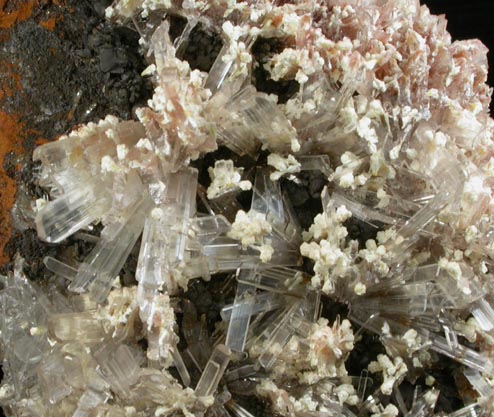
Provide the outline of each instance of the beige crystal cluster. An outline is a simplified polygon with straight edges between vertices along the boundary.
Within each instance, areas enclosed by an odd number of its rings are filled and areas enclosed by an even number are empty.
[[[100,223],[103,228],[92,251],[77,265],[46,257],[45,264],[54,274],[53,280],[38,287],[24,278],[20,258],[12,274],[1,278],[0,342],[4,376],[0,390],[0,403],[8,416],[65,417],[133,417],[166,416],[250,417],[249,401],[262,399],[275,415],[294,417],[440,417],[494,416],[494,290],[492,275],[494,268],[494,123],[488,112],[491,91],[487,85],[486,48],[477,40],[452,42],[444,17],[433,16],[418,0],[317,0],[283,1],[119,0],[107,9],[107,17],[117,24],[133,25],[138,32],[148,66],[143,74],[154,82],[154,94],[145,107],[136,110],[136,120],[122,121],[110,115],[36,149],[33,158],[40,162],[39,184],[49,190],[51,200],[37,204],[36,225],[40,239],[57,244]],[[192,68],[186,60],[192,32],[199,30],[222,38],[222,47],[208,72]],[[220,321],[212,323],[187,296],[186,290],[201,277],[223,298]],[[312,192],[321,208],[308,227],[301,226],[302,210],[292,189],[310,190],[307,178],[322,178],[321,189]],[[117,275],[140,239],[135,286],[120,287]],[[280,93],[295,85],[291,95],[274,94],[253,81],[259,70]],[[461,406],[445,409],[440,400],[455,389]],[[457,382],[433,377],[454,363]],[[335,319],[331,312],[343,303],[349,312]],[[177,21],[186,21],[181,33],[171,36]],[[364,346],[371,337],[379,349]],[[205,154],[221,155],[212,163]]]

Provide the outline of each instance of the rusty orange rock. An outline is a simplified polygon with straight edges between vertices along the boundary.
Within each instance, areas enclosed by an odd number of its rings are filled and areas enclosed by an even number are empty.
[[[16,189],[16,181],[8,176],[3,163],[6,155],[10,152],[18,154],[23,152],[22,142],[24,138],[24,127],[16,115],[12,115],[4,112],[0,112],[0,162],[3,162],[0,165],[0,264],[6,263],[8,260],[3,250],[11,235],[10,218],[10,211],[15,201]]]
[[[40,1],[16,1],[0,0],[0,29],[8,29],[12,27],[16,23],[24,21],[31,17],[35,6],[39,6]]]
[[[4,104],[6,99],[15,99],[22,96],[22,80],[15,62],[10,59],[0,61],[0,265],[9,261],[4,249],[11,235],[10,212],[15,201],[16,191],[16,180],[8,175],[5,168],[5,157],[11,153],[21,156],[26,153],[24,146],[27,135],[35,133],[22,122],[22,115],[6,111]],[[61,5],[61,1],[53,0],[0,0],[0,42],[9,38],[10,30],[18,24],[34,17],[35,11],[46,4]],[[38,22],[41,26],[48,30],[53,30],[59,18],[56,14]],[[15,168],[19,171],[19,165]]]

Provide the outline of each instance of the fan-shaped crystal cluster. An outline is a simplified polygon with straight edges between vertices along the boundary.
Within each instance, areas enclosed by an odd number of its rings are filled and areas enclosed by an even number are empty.
[[[0,392],[0,401],[9,416],[91,417],[158,416],[252,416],[248,402],[261,398],[276,415],[295,417],[366,416],[494,416],[493,204],[494,162],[493,122],[488,113],[486,48],[478,41],[451,41],[444,18],[434,16],[416,0],[252,1],[117,0],[107,11],[108,19],[137,28],[148,64],[143,76],[151,77],[156,89],[147,107],[138,108],[135,121],[122,121],[110,116],[36,149],[34,159],[40,162],[39,184],[50,190],[51,201],[39,202],[36,225],[40,238],[53,243],[83,236],[97,222],[104,226],[91,253],[78,265],[46,257],[45,264],[58,278],[39,287],[23,278],[21,259],[12,275],[1,279],[1,338],[5,373]],[[193,31],[219,35],[224,43],[208,72],[192,69],[185,58]],[[213,324],[184,293],[201,277],[222,296],[221,319]],[[140,245],[135,285],[119,287],[117,277],[135,245]],[[301,194],[310,195],[321,208],[308,227]],[[263,73],[272,90],[252,82],[255,71]],[[454,408],[440,403],[454,390],[459,399]],[[434,377],[439,370],[456,369],[446,382]],[[345,303],[349,312],[335,319],[331,311]],[[377,348],[365,347],[372,334]]]

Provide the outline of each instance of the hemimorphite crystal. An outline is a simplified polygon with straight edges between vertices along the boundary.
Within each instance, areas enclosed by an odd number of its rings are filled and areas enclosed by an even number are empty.
[[[116,278],[119,272],[138,239],[143,227],[145,218],[149,210],[151,203],[146,194],[143,198],[133,204],[128,210],[125,217],[120,221],[110,224],[102,231],[102,238],[93,250],[80,265],[76,276],[69,286],[70,291],[82,292],[89,291],[93,299],[101,304],[107,297],[114,279]]]
[[[60,140],[38,147],[33,156],[40,164],[39,184],[48,190],[49,202],[38,201],[35,222],[40,237],[53,244],[68,239],[95,247],[80,262],[69,249],[43,262],[58,277],[39,287],[25,280],[19,262],[13,275],[0,278],[0,337],[5,376],[0,389],[0,404],[14,415],[101,417],[145,416],[250,417],[252,410],[241,407],[240,395],[266,398],[276,414],[294,417],[353,416],[370,417],[423,417],[442,413],[438,393],[445,396],[443,356],[461,364],[466,383],[476,394],[448,416],[480,415],[492,412],[492,333],[494,326],[492,276],[492,150],[494,125],[487,114],[488,89],[485,85],[485,50],[476,42],[451,42],[443,19],[431,15],[418,1],[354,2],[202,2],[136,1],[118,0],[108,10],[108,16],[134,22],[149,64],[144,73],[156,86],[152,99],[135,112],[139,121],[120,121],[113,116],[78,128]],[[192,38],[202,31],[223,36],[223,46],[208,73],[192,69],[187,60]],[[127,263],[125,279],[117,279],[129,257],[138,257],[135,286]],[[405,378],[418,386],[433,384],[409,395],[402,382]],[[368,368],[346,361],[359,355]],[[368,331],[380,337],[367,347]],[[182,33],[176,15],[188,20]],[[198,277],[211,283],[198,285]]]
[[[194,392],[198,397],[202,397],[212,395],[218,386],[220,379],[221,379],[230,360],[231,353],[229,349],[223,345],[218,345],[213,351],[209,360],[206,365]]]
[[[102,195],[95,192],[93,188],[83,187],[82,188],[73,190],[54,201],[48,203],[38,214],[36,218],[36,224],[39,237],[51,243],[58,243],[75,232],[89,225],[99,219],[109,210],[111,203],[108,195]],[[102,187],[102,184],[96,184],[96,187]]]

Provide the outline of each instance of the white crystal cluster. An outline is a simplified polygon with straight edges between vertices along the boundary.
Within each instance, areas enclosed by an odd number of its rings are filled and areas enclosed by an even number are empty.
[[[55,244],[100,222],[103,228],[94,248],[77,266],[46,257],[45,264],[58,278],[38,288],[23,277],[21,260],[11,276],[2,277],[0,336],[4,375],[0,392],[0,402],[9,416],[135,417],[154,416],[252,416],[240,403],[243,396],[266,398],[275,414],[292,417],[370,416],[375,417],[494,416],[494,284],[494,204],[494,123],[488,112],[491,91],[485,84],[487,72],[486,48],[478,41],[451,41],[444,17],[433,16],[418,0],[252,1],[117,0],[107,11],[108,18],[137,27],[149,65],[143,74],[152,78],[156,89],[147,106],[137,109],[135,121],[121,121],[111,116],[79,128],[57,141],[37,147],[33,158],[40,162],[40,185],[49,189],[51,198],[35,215],[39,238]],[[195,305],[182,296],[194,279],[223,280],[221,292],[230,296],[213,333]],[[306,231],[301,227],[285,184],[299,184],[308,175],[323,175],[322,208]],[[184,57],[192,31],[199,27],[220,36],[224,44],[208,73],[192,69]],[[458,389],[464,408],[434,411],[444,388],[432,375],[447,359],[453,361],[470,394]],[[284,103],[275,95],[256,90],[252,82],[253,71],[261,66],[272,82],[296,82],[297,90]],[[378,338],[382,349],[353,376],[347,370],[364,333]],[[141,236],[135,286],[119,288],[115,280]],[[205,167],[194,162],[219,148],[233,156]],[[349,316],[329,321],[320,311],[345,303]],[[257,41],[280,45],[258,61],[253,49]],[[185,17],[187,25],[176,39],[171,39],[170,20]],[[413,396],[407,396],[404,383],[417,385]],[[241,193],[253,189],[249,203]]]

